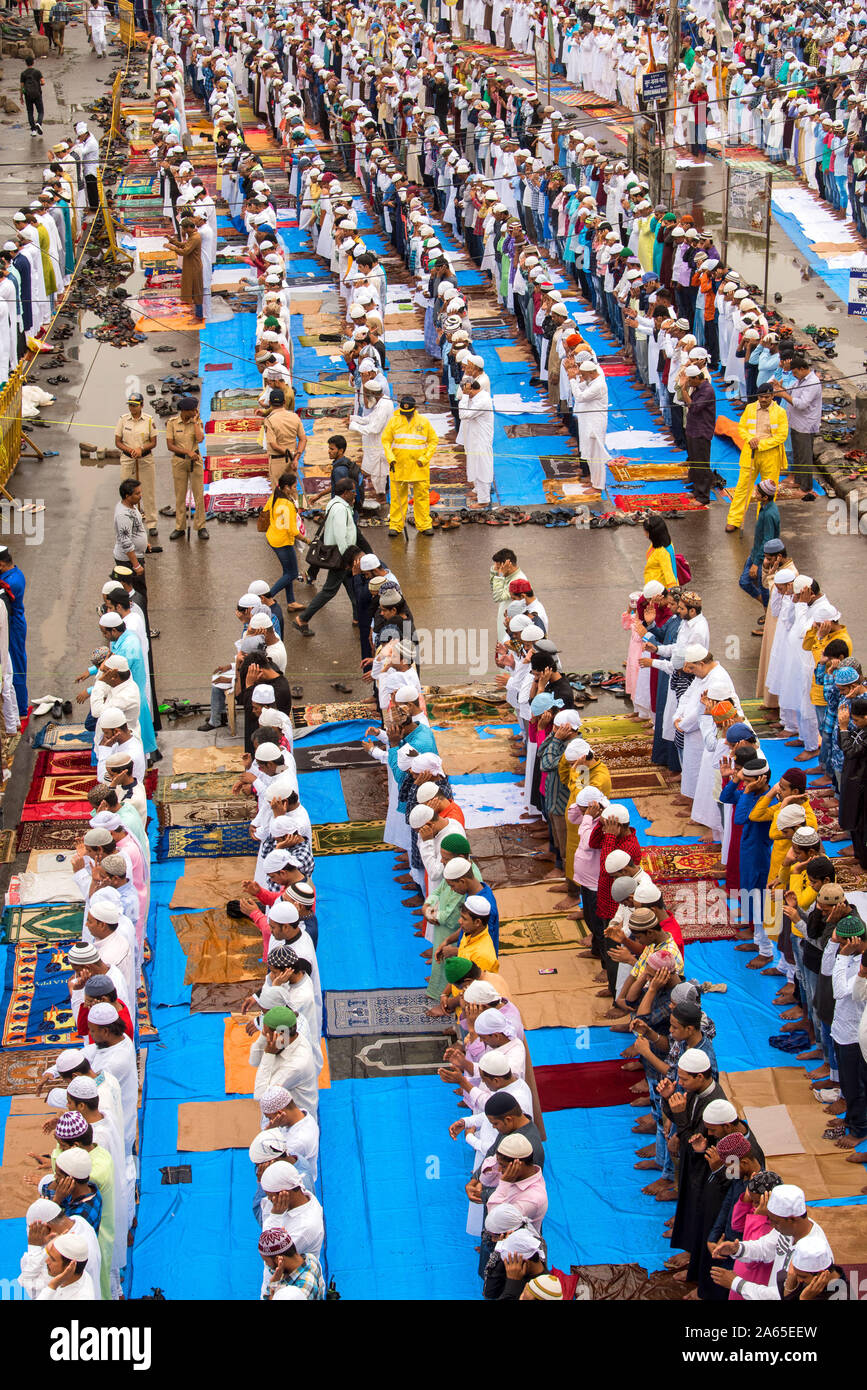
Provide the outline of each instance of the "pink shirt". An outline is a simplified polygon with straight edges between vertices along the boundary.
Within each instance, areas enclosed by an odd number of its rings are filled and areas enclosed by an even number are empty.
[[[741,1232],[741,1237],[744,1242],[759,1239],[771,1231],[771,1224],[764,1215],[756,1213],[753,1207],[743,1202],[743,1198],[738,1198],[732,1212],[731,1225],[734,1230]],[[763,1286],[768,1286],[771,1271],[774,1266],[770,1263],[735,1260],[734,1265],[735,1276]],[[729,1300],[744,1301],[742,1295],[730,1289]]]
[[[488,1207],[508,1203],[515,1205],[539,1228],[548,1208],[547,1190],[543,1173],[541,1167],[527,1178],[517,1182],[508,1182],[500,1181],[488,1200]]]
[[[578,845],[575,851],[573,869],[573,878],[575,882],[594,891],[598,888],[601,850],[589,848],[589,837],[596,820],[586,813],[582,814],[582,808],[574,803],[567,811],[567,816],[571,823],[576,823],[580,814]]]
[[[516,1039],[523,1041],[524,1035],[520,1012],[511,1001],[503,1000],[497,1007],[506,1019],[514,1026]],[[477,1037],[474,1042],[467,1045],[466,1052],[466,1057],[476,1065],[486,1049],[482,1040]],[[464,1033],[468,1033],[468,1027],[463,1017],[460,1021],[461,1028]]]
[[[131,877],[139,902],[139,915],[136,924],[136,941],[140,950],[147,922],[148,908],[148,895],[143,856],[141,848],[133,836],[128,833],[117,843],[117,851],[123,853],[131,868]]]

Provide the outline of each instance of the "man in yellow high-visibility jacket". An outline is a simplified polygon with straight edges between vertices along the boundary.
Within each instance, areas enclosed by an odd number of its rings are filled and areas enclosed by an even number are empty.
[[[774,401],[772,385],[766,383],[758,388],[757,400],[747,406],[738,423],[744,443],[741,451],[739,476],[727,516],[726,530],[730,532],[740,529],[758,478],[771,479],[777,484],[786,467],[785,443],[788,435],[788,418],[783,408]]]
[[[390,500],[389,523],[389,536],[399,535],[404,527],[411,486],[413,493],[413,506],[416,529],[419,535],[429,537],[433,535],[429,506],[430,478],[429,465],[438,444],[438,437],[429,420],[417,411],[414,396],[401,396],[400,406],[386,425],[381,437],[382,446],[389,465]]]

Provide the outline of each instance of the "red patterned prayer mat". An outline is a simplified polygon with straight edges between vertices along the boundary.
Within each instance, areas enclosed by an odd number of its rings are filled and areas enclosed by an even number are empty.
[[[541,1110],[547,1112],[576,1108],[594,1108],[627,1104],[634,1098],[629,1088],[635,1084],[637,1073],[623,1070],[622,1060],[616,1060],[536,1066],[534,1072]]]
[[[85,819],[81,818],[83,808],[79,805],[76,812],[79,819],[66,819],[61,821],[43,822],[31,821],[21,824],[18,832],[17,847],[19,853],[29,852],[33,850],[73,850],[77,839],[83,836],[89,826],[89,816]]]
[[[680,926],[685,943],[737,938],[737,927],[729,921],[728,903],[725,888],[714,879],[709,878],[691,882],[682,882],[664,887],[664,900]]]
[[[82,816],[83,805],[88,805],[88,793],[96,784],[95,772],[74,774],[48,775],[34,779],[28,792],[21,814],[21,821],[63,820]]]
[[[620,510],[630,512],[649,510],[656,511],[689,511],[708,510],[706,506],[698,503],[687,493],[672,492],[660,494],[642,493],[631,496],[616,494],[613,499],[616,507]]]
[[[659,884],[691,881],[723,875],[724,870],[720,862],[718,847],[700,844],[687,846],[673,845],[648,846],[643,848],[642,867]]]
[[[90,750],[61,750],[53,751],[43,750],[37,757],[33,775],[34,779],[66,774],[79,775],[89,773],[95,777]]]

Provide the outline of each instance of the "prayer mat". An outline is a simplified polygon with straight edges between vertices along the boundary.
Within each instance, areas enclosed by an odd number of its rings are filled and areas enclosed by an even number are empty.
[[[224,1020],[224,1059],[225,1091],[227,1095],[251,1096],[254,1088],[256,1070],[249,1062],[250,1049],[254,1040],[246,1032],[245,1022],[238,1017],[230,1017]]]
[[[667,511],[689,511],[708,510],[706,505],[696,502],[690,494],[678,492],[655,494],[642,492],[634,495],[614,494],[613,499],[616,508],[627,513],[650,510],[656,512]]]
[[[635,1073],[623,1070],[623,1062],[619,1059],[602,1061],[570,1063],[561,1065],[542,1065],[534,1068],[540,1105],[543,1112],[627,1105],[633,1098],[629,1088],[634,1083]]]
[[[384,841],[385,822],[381,820],[363,822],[333,823],[320,824],[313,827],[313,855],[333,855],[394,850],[393,846]]]
[[[423,687],[426,698],[428,714],[432,722],[439,722],[451,719],[502,719],[511,717],[511,709],[505,701],[505,693],[481,691],[476,692],[444,689],[434,686],[429,688]]]
[[[497,356],[502,363],[524,362],[533,363],[535,360],[529,348],[518,346],[508,346],[495,348]],[[512,437],[509,430],[516,427],[507,426],[506,431],[507,437]]]
[[[66,959],[66,949],[59,945],[23,944],[7,948],[2,1001],[2,1031],[0,1043],[4,1048],[43,1047],[47,1045],[68,1046],[79,1042],[69,1005],[68,981],[72,973]],[[137,1007],[140,1041],[145,1044],[157,1035],[151,1021],[149,999],[143,985],[138,992]]]
[[[222,413],[216,418],[212,418],[205,424],[205,434],[212,434],[216,433],[233,434],[260,431],[263,427],[262,417],[252,416],[234,416],[227,413]]]
[[[238,781],[238,773],[189,773],[181,777],[175,777],[173,773],[162,773],[157,784],[157,802],[210,801],[222,801],[232,795],[232,789]],[[256,801],[245,798],[248,806],[256,806]]]
[[[334,703],[304,706],[304,715],[306,726],[316,726],[333,722],[342,722],[362,719],[371,722],[372,705],[367,701],[356,701],[354,702]]]
[[[157,843],[157,861],[184,858],[216,858],[243,854],[250,851],[252,844],[249,828],[249,821],[221,825],[204,825],[172,827],[161,831]]]
[[[12,863],[16,857],[17,849],[17,831],[15,828],[0,831],[0,863]]]
[[[499,894],[500,890],[506,887],[517,887],[538,882],[539,863],[531,854],[517,854],[493,856],[479,855],[474,848],[472,858],[477,864],[485,882]],[[472,836],[474,844],[478,831],[473,829]]]
[[[647,738],[647,728],[645,723],[628,715],[616,715],[612,716],[592,716],[582,719],[581,736],[592,743],[594,747],[601,744],[611,742],[619,742],[626,739]]]
[[[53,1048],[49,1050],[0,1051],[0,1096],[19,1096],[23,1094],[36,1094],[44,1072],[49,1065],[53,1065],[57,1055],[57,1049]]]
[[[677,480],[685,479],[687,475],[687,468],[674,464],[642,465],[631,463],[617,463],[613,461],[608,464],[614,481],[627,484],[648,481]]]
[[[245,768],[243,752],[242,748],[206,746],[190,748],[175,748],[172,753],[172,765],[173,779],[181,774],[224,772],[229,771],[240,774]]]
[[[761,737],[776,738],[780,735],[771,725],[768,714],[763,710],[760,699],[755,698],[742,700],[742,707],[745,715],[755,732]]]
[[[196,858],[186,867],[185,872],[177,881],[169,905],[170,909],[223,909],[228,901],[246,895],[242,885],[245,880],[252,880],[258,860],[254,857],[230,857],[215,859]]]
[[[621,1264],[572,1265],[566,1284],[584,1289],[583,1299],[592,1299],[594,1303],[601,1301],[680,1301],[687,1297],[692,1286],[675,1279],[674,1272],[663,1270],[650,1273],[637,1263]]]
[[[555,479],[543,478],[542,483],[546,501],[550,504],[569,504],[596,502],[601,500],[601,493],[576,475],[575,480],[564,479],[562,482]]]
[[[664,887],[665,900],[680,926],[685,943],[718,940],[732,940],[738,937],[737,925],[730,922],[725,888],[713,878],[691,882],[682,882]]]
[[[649,766],[652,753],[652,742],[648,740],[623,740],[608,747],[603,747],[597,742],[593,747],[609,770],[623,770],[631,768],[645,769]]]
[[[690,836],[696,833],[690,823],[690,808],[677,803],[673,791],[670,796],[637,796],[632,799],[640,816],[651,822],[645,833],[651,836],[671,840],[681,836]]]
[[[499,936],[499,956],[509,955],[519,951],[556,950],[574,949],[580,942],[588,937],[589,933],[584,920],[577,922],[564,916],[548,915],[546,916],[524,917],[500,921]]]
[[[89,827],[89,819],[68,819],[61,822],[50,822],[46,823],[30,822],[22,824],[19,829],[17,843],[19,853],[28,852],[35,850],[47,851],[56,850],[73,850],[77,839],[81,837]]]
[[[303,382],[303,388],[307,395],[317,397],[353,396],[355,392],[354,385],[347,379],[336,378],[332,380],[323,380],[319,382]]]
[[[860,868],[856,860],[850,857],[832,859],[836,873],[836,880],[844,890],[867,890],[867,872]]]
[[[172,915],[171,921],[187,961],[184,984],[232,983],[262,976],[262,935],[249,919],[231,919],[224,911],[210,910],[199,913]]]
[[[373,764],[365,769],[355,768],[345,776],[341,775],[340,779],[348,816],[349,822],[374,821],[378,819],[387,800],[387,775],[384,768],[377,764]]]
[[[48,945],[56,942],[82,939],[83,907],[70,906],[10,906],[5,909],[0,920],[0,943],[15,945],[24,942]]]
[[[684,846],[674,845],[663,845],[648,847],[642,852],[642,867],[658,884],[666,884],[718,877],[725,873],[719,858],[719,851],[713,846],[700,844]]]
[[[252,1138],[261,1128],[261,1110],[258,1102],[252,1099],[238,1099],[225,1101],[183,1102],[178,1107],[177,1152],[210,1152],[226,1149],[248,1149]]]
[[[445,1051],[452,1040],[427,1034],[417,1034],[409,1036],[381,1036],[374,1033],[355,1037],[341,1037],[329,1039],[329,1061],[331,1078],[336,1081],[355,1079],[369,1079],[423,1075],[434,1075],[443,1066]]]
[[[636,795],[652,796],[671,792],[671,785],[660,768],[652,767],[642,768],[617,770],[611,771],[611,780],[614,799],[630,798]]]
[[[30,1154],[35,1153],[48,1158],[54,1146],[53,1138],[43,1133],[46,1114],[44,1103],[39,1102],[39,1113],[30,1113],[7,1116],[4,1128],[3,1164],[0,1170],[0,1220],[24,1217],[28,1208],[38,1194],[32,1180],[48,1171],[45,1167],[40,1168]]]
[[[500,971],[508,997],[520,1011],[525,1030],[544,1027],[576,1028],[609,1025],[604,1016],[611,1003],[597,997],[599,986],[595,978],[598,972],[598,962],[592,959],[579,958],[568,951],[520,951],[500,961]]]
[[[81,817],[84,805],[89,807],[88,792],[97,784],[94,773],[83,774],[66,774],[36,778],[31,783],[21,814],[21,821],[63,820],[71,817]]]
[[[439,1035],[448,1027],[448,1021],[429,1017],[427,1012],[432,1002],[423,988],[415,989],[372,990],[359,992],[326,990],[324,997],[326,1033],[329,1039],[359,1035],[375,1034],[380,1035],[430,1033]]]
[[[360,739],[340,744],[315,746],[306,741],[293,750],[297,772],[312,772],[329,769],[369,768],[371,760],[370,755]]]
[[[256,992],[262,981],[261,970],[258,978],[230,983],[196,984],[192,986],[190,1008],[192,1013],[240,1013],[244,1002],[249,995]]]
[[[558,421],[552,416],[541,421],[523,422],[505,426],[505,433],[507,438],[530,438],[559,436]]]
[[[170,827],[212,826],[229,823],[242,823],[249,824],[254,810],[247,801],[236,800],[224,801],[204,799],[174,804],[160,804],[157,808],[159,824],[162,829]]]
[[[36,734],[33,741],[34,748],[78,750],[93,748],[93,733],[85,728],[84,724],[66,724],[48,723]]]
[[[737,421],[718,413],[716,420],[715,434],[722,438],[728,439],[739,451],[743,449],[744,441]]]
[[[215,482],[230,479],[268,477],[268,463],[263,453],[261,460],[255,463],[246,462],[241,464],[216,465],[212,459],[209,464],[209,481]]]
[[[38,754],[34,769],[33,778],[68,774],[96,776],[91,760],[92,755],[91,750],[65,750],[55,751],[43,750]]]

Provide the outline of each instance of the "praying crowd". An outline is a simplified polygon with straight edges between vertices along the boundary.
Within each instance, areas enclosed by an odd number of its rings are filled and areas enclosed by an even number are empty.
[[[465,455],[470,509],[492,508],[495,398],[449,246],[461,242],[534,355],[533,381],[579,446],[582,471],[600,492],[607,486],[609,397],[604,365],[581,330],[593,313],[606,327],[676,446],[687,450],[693,499],[710,503],[717,386],[739,407],[743,448],[725,526],[751,544],[739,585],[756,606],[759,688],[746,692],[722,660],[725,595],[700,595],[661,515],[646,516],[643,586],[623,597],[624,673],[578,678],[568,671],[573,634],[551,629],[538,557],[503,546],[490,557],[497,693],[509,711],[511,750],[521,769],[521,821],[543,873],[564,884],[557,912],[586,929],[574,955],[588,962],[633,1085],[636,1186],[659,1203],[671,1270],[698,1300],[807,1301],[846,1297],[841,1265],[803,1188],[780,1176],[724,1083],[713,1008],[726,985],[694,977],[675,888],[643,867],[647,844],[585,722],[602,689],[629,701],[684,817],[719,859],[719,896],[705,908],[735,928],[742,968],[779,979],[780,1031],[769,1042],[807,1072],[828,1140],[860,1172],[867,1135],[867,901],[840,868],[867,870],[867,681],[843,613],[813,574],[807,543],[783,532],[776,489],[788,469],[800,500],[815,501],[813,443],[821,427],[821,382],[786,330],[753,296],[695,219],[651,202],[648,185],[577,122],[457,43],[459,36],[528,54],[546,33],[546,7],[521,0],[435,5],[206,2],[135,7],[151,36],[147,85],[154,112],[151,156],[181,273],[181,298],[208,322],[218,246],[217,204],[189,156],[188,100],[207,110],[228,214],[247,239],[235,254],[255,298],[255,363],[269,496],[257,526],[281,575],[247,582],[232,612],[213,614],[216,659],[202,732],[236,727],[244,754],[232,796],[243,799],[255,871],[225,912],[261,933],[261,956],[241,1006],[259,1125],[249,1135],[251,1174],[230,1199],[250,1203],[262,1273],[251,1300],[324,1300],[330,1295],[320,1173],[320,1081],[327,1063],[318,939],[349,925],[318,917],[315,836],[296,767],[301,638],[326,603],[348,600],[370,719],[361,747],[388,779],[378,812],[412,902],[426,979],[427,1014],[448,1036],[438,1077],[457,1097],[447,1136],[468,1149],[466,1230],[477,1238],[479,1296],[487,1300],[563,1300],[565,1280],[548,1254],[547,1142],[523,1016],[501,972],[499,888],[486,882],[422,681],[420,635],[387,539],[403,534],[410,506],[420,539],[451,527],[431,496],[430,467],[441,439],[420,398],[392,387],[384,325],[391,291],[384,259],[366,245],[358,214],[372,217],[406,270]],[[136,391],[115,430],[122,467],[112,535],[93,543],[105,579],[78,700],[93,742],[91,816],[68,867],[83,906],[82,939],[62,944],[76,1041],[46,1066],[40,1085],[51,1152],[37,1155],[19,1281],[32,1300],[117,1300],[138,1215],[141,1001],[151,898],[152,820],[161,727],[147,589],[158,541],[153,421]],[[703,158],[711,126],[785,161],[863,231],[866,13],[767,2],[731,7],[732,52],[722,61],[712,6],[695,0],[683,11],[681,53],[669,55],[666,22],[648,5],[551,5],[555,59],[567,80],[636,112],[646,63],[677,62],[676,138]],[[39,198],[14,215],[15,234],[0,253],[0,373],[7,376],[50,315],[72,271],[80,218],[96,204],[97,142],[83,123],[53,150]],[[308,433],[294,403],[291,257],[279,235],[278,196],[331,274],[345,331],[335,351],[351,382],[345,433],[328,437],[329,495],[315,536],[300,514]],[[184,395],[166,430],[174,481],[174,542],[185,538],[190,490],[199,539],[207,540],[198,402]],[[0,546],[2,694],[7,733],[27,711],[23,576]],[[246,140],[240,106],[249,105],[283,150],[285,171],[269,174]],[[365,537],[364,513],[389,503],[379,556]],[[454,1191],[455,1228],[464,1228],[463,1193]]]

